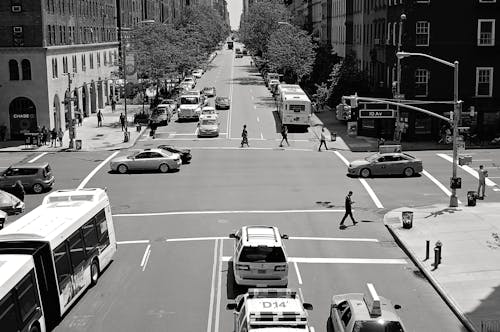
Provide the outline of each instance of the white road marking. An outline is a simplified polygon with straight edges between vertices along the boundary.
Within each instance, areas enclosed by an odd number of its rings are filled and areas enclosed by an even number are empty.
[[[358,178],[360,179],[357,180],[359,180],[367,192],[370,196],[377,207],[378,208],[383,208],[382,204],[373,190],[370,186],[365,179]],[[344,163],[347,167],[349,165],[349,161],[338,151],[334,151],[334,152]]]
[[[230,87],[230,91],[229,93],[230,97],[229,102],[230,106],[228,111],[227,114],[228,114],[227,121],[227,133],[228,133],[227,137],[230,138],[231,136],[231,121],[232,121],[231,117],[233,105],[232,103],[233,99],[233,90],[234,84],[233,80],[234,76],[234,59],[233,57],[231,64],[231,68]]]
[[[98,165],[93,171],[89,173],[79,185],[77,188],[77,189],[81,189],[85,187],[85,186],[98,171],[115,156],[121,151],[116,151]]]
[[[223,249],[223,241],[219,241],[220,245],[219,248],[218,263],[219,265],[217,283],[217,294],[215,320],[215,327],[214,331],[217,332],[219,331],[219,321],[220,311],[221,295],[222,291],[221,287],[222,277],[222,261],[220,258],[222,257]]]
[[[260,123],[260,120],[258,116],[256,118],[258,123],[259,121]]]
[[[451,192],[441,183],[438,180],[425,170],[423,170],[422,173],[424,175],[437,185],[447,196],[451,196]]]
[[[140,265],[142,267],[142,271],[145,271],[146,266],[149,259],[149,258],[151,251],[151,244],[147,244],[149,245],[147,246]]]
[[[239,147],[189,147],[189,149],[194,150],[283,150],[276,147],[263,148],[257,147],[247,147],[243,148]],[[288,148],[285,150],[290,151],[310,152],[314,152],[314,151],[310,149],[296,148]],[[249,139],[249,141],[256,141],[261,139]]]
[[[28,163],[32,163],[36,161],[48,153],[49,152],[44,152],[40,154],[28,161]]]
[[[496,188],[492,188],[492,190],[497,192],[500,191],[500,188],[494,187]]]
[[[303,257],[288,257],[289,262],[305,263],[320,264],[377,264],[400,265],[405,265],[409,263],[404,259],[379,259],[357,258],[325,258]],[[227,262],[232,258],[229,256],[223,256],[223,261]]]
[[[253,109],[257,109],[257,106],[256,105],[252,106],[255,108]]]
[[[298,267],[297,262],[293,262],[297,276],[298,281],[299,285],[302,285],[302,280],[300,272]]]
[[[337,238],[317,237],[298,237],[290,236],[289,239],[292,240],[302,240],[323,241],[336,241],[357,242],[374,242],[378,243],[379,241],[378,239],[368,238]]]
[[[299,286],[298,290],[299,292],[299,296],[302,303],[304,303],[304,298],[303,293],[301,288]],[[309,331],[314,332],[316,331],[312,331],[311,330]]]
[[[262,131],[260,134],[261,140],[265,140],[264,139]]]
[[[473,162],[478,162],[493,161],[491,159],[473,159]]]
[[[294,213],[343,213],[346,211],[343,209],[312,209],[308,210],[304,209],[305,210],[217,210],[195,211],[176,211],[168,212],[146,213],[119,214],[114,214],[113,217],[132,217],[155,216],[182,215],[193,215],[216,214],[271,214]]]
[[[131,240],[129,241],[117,241],[116,243],[120,245],[123,244],[142,244],[151,242],[148,240]]]
[[[231,239],[228,237],[196,237],[192,238],[178,238],[166,239],[166,242],[179,242],[196,241],[215,240],[220,240]]]
[[[478,175],[477,171],[466,165],[462,166],[461,165],[457,165],[457,166],[471,175],[477,179],[478,179]],[[450,162],[451,163],[453,163],[453,158],[450,156],[445,154],[439,153],[437,155],[442,158]],[[489,179],[487,177],[486,179],[486,185],[491,187],[492,186],[497,186],[497,184]]]
[[[217,248],[218,242],[219,241],[215,240],[214,252],[213,257],[214,255],[212,274],[211,284],[210,297],[209,311],[207,327],[207,332],[211,332],[212,328],[212,318],[213,314],[214,298],[214,286],[216,270],[217,262]]]

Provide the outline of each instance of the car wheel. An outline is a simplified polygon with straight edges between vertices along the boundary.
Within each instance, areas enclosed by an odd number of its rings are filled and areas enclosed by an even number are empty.
[[[371,171],[367,168],[363,168],[360,172],[361,177],[366,178],[370,176],[371,175]]]
[[[414,175],[414,171],[413,168],[409,167],[408,167],[404,169],[404,174],[406,177],[410,177]]]
[[[159,167],[159,171],[163,173],[167,173],[170,169],[168,165],[164,163],[162,163]]]
[[[96,285],[99,277],[100,272],[99,269],[99,265],[96,259],[95,258],[92,262],[91,267],[91,284],[92,286]]]
[[[43,192],[43,186],[41,184],[37,183],[32,186],[32,188],[33,192],[37,194],[39,194]]]
[[[124,164],[120,164],[117,169],[120,174],[124,174],[128,172],[128,167]]]
[[[34,325],[30,328],[29,332],[39,332],[40,330],[38,326],[39,325]]]

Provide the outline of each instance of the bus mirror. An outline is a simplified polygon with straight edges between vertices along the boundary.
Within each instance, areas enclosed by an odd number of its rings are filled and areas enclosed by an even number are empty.
[[[306,310],[313,310],[313,305],[309,303],[303,303],[303,308]]]
[[[289,239],[289,236],[286,234],[282,234],[281,237],[283,239]]]
[[[237,238],[235,234],[234,233],[230,233],[232,234],[229,234],[229,238],[233,238],[236,239]]]
[[[229,303],[226,305],[226,309],[229,310],[235,310],[237,308],[237,304],[235,303]]]

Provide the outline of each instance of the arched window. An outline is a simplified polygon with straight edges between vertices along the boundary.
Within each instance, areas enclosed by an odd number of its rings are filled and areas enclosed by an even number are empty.
[[[10,60],[9,61],[9,66],[10,80],[19,80],[19,72],[18,63],[16,60],[12,59]]]
[[[22,79],[25,80],[31,80],[31,65],[29,60],[25,59],[23,59],[21,63],[22,71]]]

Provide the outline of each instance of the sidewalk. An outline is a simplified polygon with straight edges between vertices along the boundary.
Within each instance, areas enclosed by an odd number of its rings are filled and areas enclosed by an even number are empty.
[[[500,203],[487,203],[479,200],[476,207],[461,206],[457,208],[450,208],[445,205],[436,205],[417,208],[401,208],[391,211],[384,216],[384,223],[394,237],[429,280],[454,312],[471,331],[499,331],[500,323]],[[410,230],[402,228],[401,211],[414,211],[413,226]],[[437,241],[442,242],[442,261],[436,270],[433,265],[434,257],[434,246]],[[430,240],[430,248],[429,259],[425,260],[426,248],[426,240]]]
[[[128,128],[129,134],[129,141],[124,144],[124,133],[121,129],[121,125],[119,119],[120,113],[124,113],[124,106],[118,103],[114,112],[111,111],[111,106],[106,106],[102,111],[103,116],[102,127],[97,127],[97,118],[96,113],[92,114],[88,117],[83,119],[82,126],[76,126],[76,140],[82,140],[82,146],[81,151],[118,150],[132,147],[146,129],[144,125],[138,133],[134,124],[133,125],[134,114],[142,111],[142,105],[127,105]],[[56,147],[50,147],[51,144],[39,147],[35,146],[26,147],[22,141],[14,141],[0,142],[0,152],[34,151],[39,152],[72,151],[76,149],[69,150],[69,130],[64,133],[62,148],[58,143]],[[146,110],[150,107],[146,104],[145,108]]]

